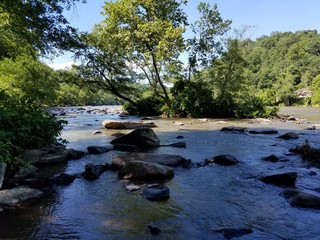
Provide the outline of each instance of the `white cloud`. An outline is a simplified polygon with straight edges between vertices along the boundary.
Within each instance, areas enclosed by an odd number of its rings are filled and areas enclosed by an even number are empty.
[[[59,63],[48,63],[48,66],[56,70],[62,70],[60,69],[65,70],[69,69],[73,66],[71,65],[75,65],[75,62],[71,61],[67,61],[69,62]]]

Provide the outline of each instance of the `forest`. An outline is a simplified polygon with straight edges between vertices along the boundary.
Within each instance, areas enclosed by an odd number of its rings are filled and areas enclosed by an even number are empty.
[[[295,32],[275,32],[268,36],[262,36],[254,40],[246,38],[246,28],[235,30],[231,29],[232,20],[225,19],[219,14],[218,6],[203,2],[198,5],[200,16],[197,21],[190,23],[182,7],[188,1],[184,0],[121,0],[105,2],[102,12],[104,20],[96,25],[91,32],[80,32],[68,23],[62,12],[69,10],[79,2],[85,4],[86,0],[13,0],[1,0],[0,6],[0,162],[19,163],[19,156],[21,149],[42,147],[54,142],[61,132],[66,122],[57,119],[45,112],[43,108],[55,106],[66,106],[120,104],[131,114],[148,115],[161,115],[175,117],[230,117],[243,118],[270,117],[276,115],[279,106],[300,105],[318,106],[320,102],[320,36],[316,30],[303,30]],[[49,67],[44,60],[67,51],[73,53],[76,64],[71,69],[55,70]],[[185,33],[189,29],[194,35],[190,38],[186,38]]]

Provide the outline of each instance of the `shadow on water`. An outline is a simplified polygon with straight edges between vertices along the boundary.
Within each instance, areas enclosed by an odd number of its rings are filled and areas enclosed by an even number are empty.
[[[175,168],[175,177],[165,184],[170,188],[171,195],[169,200],[164,202],[152,202],[142,198],[141,191],[129,192],[124,189],[127,182],[118,179],[116,172],[104,172],[97,181],[88,181],[78,177],[71,185],[64,187],[56,187],[55,193],[42,202],[0,218],[0,238],[15,239],[180,239],[224,239],[224,237],[212,230],[220,227],[251,228],[253,233],[235,239],[317,239],[320,233],[319,227],[320,221],[318,210],[294,208],[280,194],[283,188],[265,184],[259,181],[259,177],[279,172],[298,171],[297,188],[310,191],[320,186],[320,171],[314,168],[308,169],[304,167],[304,163],[296,156],[288,154],[288,149],[302,143],[307,139],[312,144],[318,144],[319,131],[304,131],[305,126],[279,122],[265,126],[250,124],[246,121],[224,120],[227,122],[179,119],[180,124],[173,123],[174,119],[158,119],[154,121],[158,127],[154,129],[162,144],[167,144],[180,141],[186,142],[187,148],[160,147],[155,153],[179,154],[195,163],[201,163],[207,158],[222,154],[231,154],[241,161],[240,165],[227,167],[215,165],[189,169]],[[112,134],[118,131],[101,129],[100,121],[112,116],[104,115],[94,116],[87,114],[70,118],[72,126],[64,131],[64,137],[70,142],[69,147],[84,151],[88,145],[106,145],[113,139]],[[82,172],[86,163],[103,164],[111,161],[113,157],[123,153],[114,151],[99,155],[88,155],[80,160],[69,162],[64,171],[69,174]],[[279,129],[279,135],[255,135],[244,133],[228,133],[220,131],[221,127],[230,125],[252,127],[270,127]],[[300,139],[287,141],[275,138],[288,130],[300,133]],[[271,154],[282,156],[287,160],[274,163],[263,161],[262,158]],[[152,236],[146,227],[148,223],[161,229],[160,236]],[[103,130],[101,135],[92,135],[93,130]],[[310,175],[311,170],[317,174]],[[176,138],[183,135],[182,139]],[[84,117],[85,121],[80,120]]]

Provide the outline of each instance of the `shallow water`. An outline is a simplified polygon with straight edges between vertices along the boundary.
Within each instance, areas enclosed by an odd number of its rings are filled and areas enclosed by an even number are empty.
[[[127,182],[119,180],[116,172],[104,172],[98,180],[90,182],[78,177],[71,185],[64,187],[57,187],[52,195],[40,203],[34,204],[25,209],[0,217],[0,239],[224,239],[222,235],[215,233],[213,229],[222,227],[251,228],[254,233],[233,239],[319,239],[320,211],[291,207],[287,200],[280,196],[282,188],[262,183],[256,178],[280,172],[298,171],[297,188],[318,194],[311,189],[320,188],[320,170],[313,168],[307,169],[299,158],[288,154],[288,149],[302,143],[307,139],[314,147],[319,144],[319,130],[311,131],[305,130],[309,125],[320,122],[319,109],[309,108],[300,110],[285,108],[282,112],[311,120],[307,123],[299,124],[278,121],[262,124],[254,124],[249,120],[241,120],[219,119],[204,121],[204,119],[154,119],[157,126],[154,130],[163,145],[184,140],[188,147],[184,149],[167,147],[158,148],[155,153],[163,153],[178,154],[199,163],[210,157],[221,154],[232,154],[242,162],[237,166],[226,167],[215,165],[191,169],[175,168],[175,177],[165,184],[170,188],[171,196],[167,202],[152,202],[142,198],[139,192],[128,192],[124,189]],[[69,109],[66,118],[69,122],[62,136],[69,141],[68,147],[84,151],[88,145],[106,145],[113,139],[112,134],[120,131],[102,129],[101,121],[107,119],[119,119],[117,114],[76,113]],[[113,157],[124,153],[114,151],[99,155],[89,155],[80,160],[70,162],[62,168],[65,173],[81,173],[86,163],[103,164],[111,161]],[[240,133],[227,133],[219,131],[222,127],[231,125],[254,128],[259,127],[271,127],[280,130],[278,135],[255,135]],[[287,141],[276,138],[280,134],[292,131],[300,133],[300,139]],[[271,154],[283,156],[289,161],[274,163],[266,162],[260,159]],[[160,236],[152,236],[145,226],[149,224],[159,227],[161,231]],[[91,135],[94,130],[101,130],[103,134]],[[310,176],[311,171],[315,171],[318,175]],[[180,134],[185,139],[176,139]],[[138,120],[136,117],[129,120]]]

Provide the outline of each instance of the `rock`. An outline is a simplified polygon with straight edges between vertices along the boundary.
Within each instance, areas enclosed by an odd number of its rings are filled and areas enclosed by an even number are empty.
[[[172,168],[155,163],[139,161],[132,161],[118,171],[118,177],[122,179],[130,179],[149,180],[149,181],[156,180],[163,180],[171,178],[174,176],[174,172]]]
[[[143,197],[149,200],[154,201],[162,201],[166,200],[170,198],[170,190],[168,187],[164,186],[154,185],[150,185],[152,186],[147,186],[147,187],[143,189],[142,193]]]
[[[231,239],[237,237],[241,237],[241,236],[253,233],[253,231],[252,229],[244,228],[217,228],[212,230],[219,233],[222,233],[225,238],[227,239]]]
[[[118,132],[116,133],[111,134],[112,136],[117,137],[117,138],[125,135],[126,134]]]
[[[102,123],[102,125],[107,129],[130,129],[147,128],[151,128],[158,127],[153,123],[155,122],[138,122],[120,121],[109,121],[107,120]]]
[[[92,132],[92,135],[95,135],[102,134],[102,131],[98,130],[96,130]]]
[[[186,148],[186,143],[184,142],[178,142],[174,143],[166,145],[160,145],[163,146],[173,147],[180,148]]]
[[[289,201],[289,202],[292,206],[297,207],[305,208],[320,209],[320,197],[309,193],[301,192],[303,191],[293,190],[289,189],[282,192],[282,195],[290,200]]]
[[[184,137],[180,135],[179,135],[175,138],[179,139],[183,139]]]
[[[262,182],[266,183],[271,184],[282,187],[295,187],[296,177],[297,179],[297,173],[295,172],[287,172],[289,173],[284,173],[267,176],[260,179]]]
[[[86,180],[94,180],[98,179],[103,172],[104,168],[104,166],[100,165],[94,165],[90,163],[85,165],[85,172],[82,174]]]
[[[278,162],[280,158],[277,156],[273,154],[270,154],[272,155],[262,158],[262,159],[266,161],[273,162]]]
[[[124,144],[135,145],[142,149],[146,148],[159,147],[160,145],[160,141],[152,129],[148,128],[139,128],[141,129],[136,129],[131,132],[130,133],[123,136],[115,139],[110,142],[110,143],[114,145],[119,144]]]
[[[127,154],[122,156],[118,156],[114,158],[113,157],[112,164],[113,166],[119,169],[127,165],[129,162],[134,161],[141,161],[159,163],[157,164],[174,167],[175,166],[183,166],[189,161],[183,157],[178,155],[164,154],[143,153],[129,153]]]
[[[227,126],[228,127],[223,127],[221,130],[221,131],[226,132],[240,132],[244,133],[245,132],[247,128],[241,127]]]
[[[206,158],[206,163],[215,163],[217,164],[226,166],[238,164],[239,162],[234,156],[226,154],[227,155],[221,155],[217,156],[207,159]]]
[[[42,191],[35,189],[24,187],[18,187],[8,190],[1,190],[0,193],[0,205],[9,207],[13,207],[26,201],[32,199],[39,198],[45,194]]]
[[[75,179],[76,177],[77,176],[68,174],[64,173],[61,173],[61,174],[53,178],[53,181],[58,185],[67,185],[71,184]]]
[[[85,152],[72,149],[67,149],[67,160],[77,160],[85,156]]]
[[[95,146],[88,146],[87,149],[89,154],[100,154],[108,152],[109,151],[113,149],[111,147]]]
[[[299,137],[299,135],[297,133],[293,132],[288,132],[280,136],[278,136],[278,138],[286,140],[294,139],[298,139]]]
[[[42,166],[59,163],[67,161],[67,156],[68,154],[66,148],[62,145],[53,145],[49,147],[48,147],[38,150],[26,150],[24,151],[22,156],[24,160],[36,166]]]
[[[256,128],[254,129],[250,129],[249,128],[248,133],[253,134],[276,134],[279,132],[275,129],[271,128]]]
[[[146,228],[147,226],[149,230],[152,235],[159,235],[161,231],[159,228],[151,225],[147,225]]]
[[[178,122],[174,121],[173,124],[175,126],[183,126],[185,124],[182,122]]]
[[[131,191],[135,191],[141,189],[141,187],[137,185],[133,184],[130,184],[125,186],[126,190]]]
[[[132,152],[139,152],[141,151],[140,148],[134,145],[126,144],[117,144],[113,146],[113,150],[121,151]]]
[[[6,163],[0,162],[0,190],[2,187],[4,178],[6,170]]]
[[[14,178],[18,180],[28,178],[33,177],[35,176],[37,171],[38,171],[38,168],[34,167],[36,166],[31,165],[25,168],[21,169],[15,173]]]

